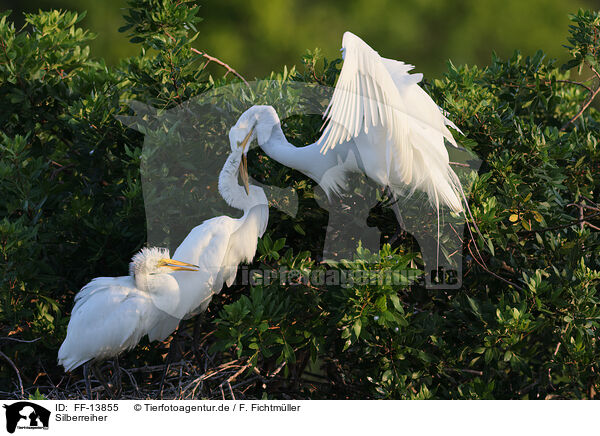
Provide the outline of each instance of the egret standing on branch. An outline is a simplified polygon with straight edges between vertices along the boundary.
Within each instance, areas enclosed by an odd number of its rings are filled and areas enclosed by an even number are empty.
[[[458,213],[463,211],[461,202],[462,190],[459,179],[450,166],[445,141],[456,147],[456,142],[447,126],[457,129],[419,84],[423,74],[408,74],[413,67],[402,62],[384,58],[354,34],[346,32],[343,38],[343,66],[329,106],[323,115],[327,123],[320,139],[313,144],[303,147],[295,147],[285,139],[276,111],[270,106],[254,106],[244,112],[230,133],[230,140],[238,141],[255,127],[258,144],[268,156],[286,166],[299,170],[319,183],[328,195],[332,192],[338,193],[343,190],[346,172],[360,172],[381,185],[389,187],[395,195],[410,195],[417,190],[427,193],[431,203],[438,211],[441,204]]]
[[[231,143],[231,153],[220,172],[218,186],[219,192],[225,201],[232,207],[243,211],[242,218],[232,218],[228,216],[221,216],[210,219],[193,228],[176,250],[173,257],[181,261],[188,262],[199,266],[200,271],[192,276],[181,273],[173,273],[181,289],[179,305],[172,315],[156,325],[156,335],[168,334],[175,330],[181,318],[187,318],[206,310],[213,295],[220,292],[225,282],[229,287],[235,279],[239,263],[251,262],[255,254],[259,237],[263,235],[268,223],[268,201],[263,189],[248,183],[246,147],[253,132],[252,128],[241,141]],[[243,187],[238,184],[238,174],[242,179]]]

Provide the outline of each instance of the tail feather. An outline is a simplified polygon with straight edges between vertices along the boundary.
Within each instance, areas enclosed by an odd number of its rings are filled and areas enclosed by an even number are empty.
[[[410,196],[417,190],[427,193],[431,204],[434,208],[438,209],[440,204],[448,207],[454,212],[459,213],[464,212],[460,196],[462,188],[460,181],[450,166],[448,154],[443,143],[444,137],[432,129],[418,127],[411,130],[410,138],[413,151],[411,162],[396,162],[396,168],[401,178],[409,188],[396,187],[395,191],[405,196]],[[412,168],[410,180],[406,181],[403,173],[408,165]]]

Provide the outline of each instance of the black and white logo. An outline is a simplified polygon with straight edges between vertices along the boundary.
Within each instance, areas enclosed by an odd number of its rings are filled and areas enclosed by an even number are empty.
[[[14,433],[16,429],[48,429],[51,412],[45,408],[37,404],[26,401],[21,401],[8,405],[4,405],[6,418],[6,428],[9,433]]]

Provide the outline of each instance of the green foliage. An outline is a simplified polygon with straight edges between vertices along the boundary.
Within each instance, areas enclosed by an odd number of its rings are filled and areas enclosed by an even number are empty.
[[[571,16],[571,20],[574,24],[570,25],[570,36],[568,40],[571,46],[566,46],[573,58],[565,65],[564,69],[568,69],[576,67],[585,62],[590,66],[595,67],[600,61],[600,53],[598,50],[598,43],[600,24],[600,16],[597,11],[582,10],[577,14]]]
[[[180,2],[175,5],[169,0],[155,0],[137,1],[130,2],[128,11],[124,18],[127,24],[120,28],[119,32],[127,32],[131,43],[140,43],[142,47],[142,56],[127,59],[127,71],[131,81],[131,90],[137,99],[158,108],[172,107],[185,101],[204,89],[206,79],[204,69],[197,64],[203,58],[191,50],[192,43],[198,36],[196,25],[202,20],[198,15],[199,6],[188,6],[188,2]],[[146,56],[147,51],[157,53],[153,56]],[[196,33],[190,35],[190,30]]]
[[[457,290],[433,290],[422,287],[423,264],[417,243],[399,230],[389,209],[375,208],[370,216],[390,242],[376,254],[359,247],[355,260],[336,264],[319,263],[328,214],[316,204],[313,182],[253,149],[248,162],[254,177],[267,185],[295,188],[300,200],[295,219],[272,207],[268,233],[260,240],[255,262],[238,273],[252,278],[250,286],[233,286],[214,301],[205,321],[214,365],[234,359],[248,364],[248,381],[256,369],[262,378],[245,392],[256,398],[280,398],[282,393],[302,398],[592,398],[600,386],[597,335],[600,319],[597,290],[600,279],[599,113],[589,105],[598,86],[599,17],[595,12],[581,11],[573,17],[568,49],[573,59],[562,67],[539,52],[527,57],[517,52],[507,61],[495,56],[487,67],[449,65],[446,75],[423,85],[466,135],[456,138],[485,162],[468,199],[476,225],[470,225],[475,241],[465,232],[463,286]],[[137,99],[163,112],[226,80],[208,77],[202,56],[191,49],[199,21],[197,6],[166,0],[131,0],[122,30],[141,53],[113,68],[90,56],[88,45],[93,35],[79,27],[82,15],[55,11],[26,15],[26,27],[17,30],[6,13],[0,16],[0,130],[0,337],[3,353],[14,362],[35,399],[44,397],[37,374],[61,375],[55,363],[57,348],[63,339],[74,294],[94,276],[126,274],[128,259],[147,240],[140,164],[178,151],[181,125],[171,123],[144,132],[156,135],[157,148],[142,155],[143,135],[122,125],[115,116],[133,114],[127,103]],[[283,85],[298,82],[334,86],[342,61],[322,61],[318,52],[307,54],[302,71],[284,69],[254,94],[242,92],[227,110],[238,114],[251,104],[276,102],[286,136],[296,145],[308,144],[319,136],[320,117],[290,115],[303,101]],[[124,364],[160,363],[158,343],[127,353]],[[14,369],[6,361],[0,362],[1,391],[14,390]],[[177,186],[166,169],[165,182],[156,198],[168,198]],[[580,65],[594,74],[593,80],[579,82],[568,73]],[[210,138],[198,138],[198,150],[222,145]],[[192,213],[185,224],[197,224]],[[181,168],[195,159],[189,154]]]
[[[424,289],[410,276],[399,286],[372,285],[318,286],[306,282],[287,284],[277,282],[261,287],[260,301],[287,303],[290,309],[273,313],[253,297],[235,302],[237,312],[226,305],[218,320],[219,345],[230,346],[265,370],[286,360],[291,375],[301,373],[307,367],[329,380],[328,388],[305,393],[314,396],[412,398],[594,398],[599,383],[597,363],[598,298],[596,290],[600,273],[598,173],[600,158],[597,137],[598,113],[592,108],[573,120],[590,98],[598,78],[586,84],[568,79],[569,65],[562,69],[539,52],[526,58],[517,52],[509,61],[493,57],[491,65],[485,68],[450,65],[445,77],[425,86],[467,135],[459,139],[485,161],[472,191],[471,208],[482,237],[475,241],[485,263],[480,265],[472,242],[465,240],[466,271],[461,290],[443,292]],[[347,272],[411,271],[406,265],[419,265],[419,252],[406,238],[392,250],[384,245],[380,256],[391,263],[347,263],[339,266]],[[572,53],[597,51],[597,13],[582,12],[572,17],[581,36],[574,39]],[[321,69],[313,55],[305,59],[306,70],[294,78],[332,85],[335,79],[335,63],[325,62]],[[274,249],[260,257],[282,264]],[[272,336],[266,343],[279,344],[264,352],[262,336]],[[273,330],[244,335],[262,325]],[[594,70],[598,61],[587,56],[584,61]],[[287,123],[287,135],[294,136],[294,124]],[[310,131],[312,120],[303,120],[304,128]],[[312,364],[296,355],[311,356]],[[285,343],[296,343],[286,353]],[[275,224],[274,236],[283,236]],[[309,228],[316,228],[318,221],[313,219]],[[301,304],[294,300],[303,294]],[[288,252],[286,259],[297,259]]]
[[[186,49],[188,42],[171,44],[159,53],[142,51],[139,56],[126,60],[120,68],[107,68],[103,61],[90,58],[88,44],[93,35],[77,26],[83,16],[70,12],[50,11],[26,15],[26,27],[17,30],[4,12],[0,19],[0,124],[0,184],[2,192],[0,230],[2,274],[0,278],[0,336],[17,335],[23,339],[44,338],[34,344],[10,343],[10,355],[21,367],[26,362],[33,377],[45,367],[55,367],[57,346],[63,340],[73,295],[94,276],[126,274],[128,259],[145,241],[144,214],[139,170],[142,135],[124,126],[114,116],[132,114],[125,103],[133,98],[166,106],[190,95],[193,89],[206,86],[205,82],[195,80],[202,72],[190,59],[198,57]],[[173,2],[164,2],[163,14],[153,18],[154,25],[171,24],[168,9],[185,22],[194,23],[196,10]],[[0,373],[4,381],[12,374],[12,369],[3,362]],[[186,81],[185,87],[176,87],[182,76]],[[180,31],[175,33],[183,42],[186,34]],[[138,9],[149,5],[139,3]]]
[[[39,389],[36,389],[34,393],[29,395],[28,399],[31,400],[35,401],[39,400],[43,400],[47,399],[43,394],[39,392]]]
[[[260,1],[218,0],[201,0],[201,12],[205,20],[201,28],[203,48],[236,65],[238,71],[244,71],[249,77],[264,77],[272,70],[298,63],[298,56],[308,48],[320,47],[329,58],[338,57],[343,32],[348,30],[358,35],[387,58],[406,60],[427,77],[439,77],[444,71],[444,63],[448,58],[460,63],[484,65],[488,62],[490,49],[494,49],[503,57],[509,56],[516,47],[530,54],[541,48],[551,56],[566,59],[568,55],[561,46],[564,42],[568,21],[567,14],[580,8],[598,9],[599,3],[593,0],[543,0],[488,2],[473,0],[441,1],[421,0],[402,1],[390,0],[332,0],[313,2],[294,0],[270,2],[266,8]]]

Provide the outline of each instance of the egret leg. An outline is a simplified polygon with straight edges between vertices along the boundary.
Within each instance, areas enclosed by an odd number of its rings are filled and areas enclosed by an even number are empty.
[[[400,209],[398,205],[398,201],[392,191],[388,187],[388,192],[392,199],[390,207],[395,215],[398,223],[400,226],[400,230],[390,239],[389,244],[391,245],[402,236],[403,232],[407,230],[406,226],[401,213]]]
[[[194,322],[193,333],[193,350],[194,358],[199,365],[202,361],[200,354],[199,341],[199,337],[202,331],[202,324],[204,320],[204,313],[200,313],[202,314],[197,315]]]
[[[399,224],[403,230],[406,230],[406,226],[402,217],[402,215],[399,208],[397,199],[394,198],[392,201],[392,209],[396,217]]]
[[[172,340],[170,345],[169,350],[165,359],[165,367],[162,374],[160,383],[159,392],[159,398],[162,399],[163,395],[164,383],[169,370],[173,359],[174,349],[179,331],[178,329]]]
[[[165,367],[162,374],[160,384],[158,397],[162,400],[163,396],[164,383],[172,362],[173,362],[175,353],[176,353],[175,347],[178,346],[179,341],[178,340],[181,330],[181,326],[175,331],[169,347],[169,351],[165,359]]]
[[[113,367],[115,374],[115,394],[118,398],[119,397],[122,391],[122,385],[121,368],[120,368],[118,356],[114,359],[113,363]]]
[[[115,399],[114,395],[100,367],[99,368],[99,363],[95,362],[91,365],[94,374],[96,378],[100,381],[104,388],[110,398],[111,399]]]
[[[169,368],[170,370],[170,363],[168,360],[168,356],[170,355],[167,355],[167,361],[165,365],[165,369],[164,369],[161,377],[159,393],[159,398],[163,400],[163,394],[164,384],[166,377],[166,373],[167,375]]]
[[[88,400],[92,400],[92,395],[90,379],[89,368],[89,362],[86,362],[83,366],[83,372],[86,389]]]

